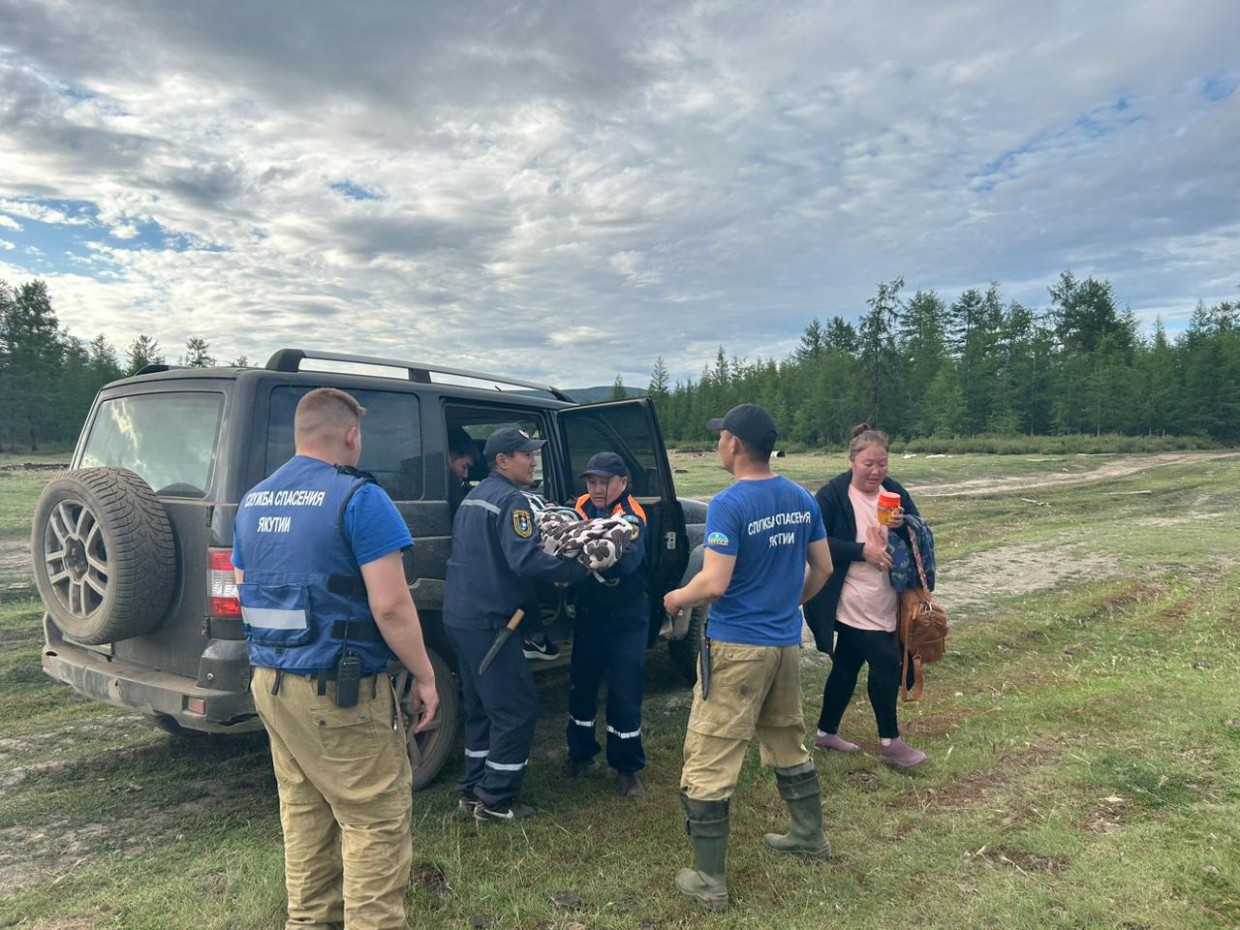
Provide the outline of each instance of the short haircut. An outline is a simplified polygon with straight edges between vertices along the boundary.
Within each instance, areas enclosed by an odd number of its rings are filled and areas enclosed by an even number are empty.
[[[738,442],[744,451],[746,458],[757,464],[769,463],[773,450],[765,448],[756,444],[741,439],[732,434],[734,439]]]
[[[478,457],[477,444],[463,427],[454,427],[448,430],[448,443],[449,459],[455,459],[466,456],[476,461]]]
[[[297,443],[318,435],[348,432],[350,428],[360,425],[360,421],[366,410],[352,395],[335,388],[319,388],[309,392],[299,401],[294,418],[294,433]]]

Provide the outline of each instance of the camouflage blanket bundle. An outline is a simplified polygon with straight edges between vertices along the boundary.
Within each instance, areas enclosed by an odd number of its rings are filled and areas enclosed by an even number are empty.
[[[638,526],[620,517],[603,517],[585,520],[575,511],[562,507],[533,512],[540,532],[543,552],[562,558],[574,558],[594,573],[611,567],[620,559],[626,545],[638,534]]]

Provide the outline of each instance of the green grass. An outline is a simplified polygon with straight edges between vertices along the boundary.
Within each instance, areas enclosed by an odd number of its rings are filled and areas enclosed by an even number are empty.
[[[45,472],[24,472],[0,471],[0,540],[29,539],[35,501],[54,473]]]
[[[971,497],[933,496],[964,480],[1029,476],[1028,462],[965,457],[897,460],[896,478],[927,489],[917,501],[937,530],[944,600],[968,570],[987,580],[987,559],[1028,544],[1045,561],[1106,556],[1108,569],[1029,594],[1003,594],[1028,579],[997,577],[995,598],[958,612],[946,659],[927,670],[927,699],[901,708],[902,729],[932,760],[915,773],[892,771],[876,762],[873,719],[860,688],[842,729],[868,751],[855,757],[816,754],[834,859],[813,864],[779,858],[761,848],[761,834],[785,824],[774,781],[752,750],[734,800],[729,872],[733,909],[710,918],[678,897],[671,878],[690,856],[676,793],[688,697],[662,651],[651,651],[644,732],[649,758],[646,799],[632,804],[613,796],[609,778],[569,781],[560,776],[568,687],[563,669],[540,676],[543,712],[526,791],[540,815],[528,825],[481,829],[455,818],[450,772],[414,800],[415,872],[407,906],[417,927],[616,928],[896,928],[1228,928],[1240,922],[1240,676],[1234,657],[1240,649],[1240,569],[1233,554],[1240,550],[1240,458],[1209,457],[1106,480],[1076,480],[1023,490],[997,486]],[[76,698],[38,672],[39,609],[27,598],[0,603],[0,760],[0,928],[279,928],[284,915],[279,824],[269,761],[261,739],[221,740],[172,738],[130,715]],[[812,725],[828,665],[806,652],[804,707]],[[810,485],[837,472],[843,463],[809,455],[785,463]],[[1095,471],[1114,457],[1067,458],[1040,464],[1044,471]],[[694,461],[692,477],[709,495],[725,478]]]
[[[0,453],[0,541],[20,539],[29,540],[33,509],[39,493],[54,475],[55,471],[19,471],[6,468],[31,463],[42,465],[67,464],[72,454],[72,449],[51,452],[31,453]]]

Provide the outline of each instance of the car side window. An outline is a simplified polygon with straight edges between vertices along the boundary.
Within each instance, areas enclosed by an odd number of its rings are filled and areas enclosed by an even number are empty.
[[[571,472],[579,492],[584,492],[584,480],[577,476],[592,455],[600,451],[614,451],[624,459],[629,471],[630,487],[634,496],[661,496],[664,491],[659,476],[658,462],[659,453],[655,446],[645,413],[639,408],[626,409],[603,406],[593,413],[588,407],[576,408],[571,418],[566,418],[566,435]]]
[[[365,390],[349,391],[367,411],[362,421],[362,455],[359,468],[374,475],[380,486],[396,501],[420,500],[423,495],[423,463],[419,401],[415,394]],[[313,386],[279,386],[272,391],[269,408],[265,475],[269,475],[294,454],[293,418],[297,403]]]
[[[467,437],[477,452],[465,479],[472,485],[486,476],[490,470],[482,455],[486,440],[491,434],[500,429],[513,427],[521,429],[534,438],[547,438],[546,428],[537,414],[477,407],[451,406],[445,412],[450,434]],[[535,493],[546,494],[544,469],[545,465],[540,454],[537,461],[534,485],[529,490]]]

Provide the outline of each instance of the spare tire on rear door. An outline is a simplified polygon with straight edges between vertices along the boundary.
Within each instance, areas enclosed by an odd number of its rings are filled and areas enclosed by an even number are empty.
[[[175,540],[166,512],[148,484],[138,475],[125,469],[100,467],[69,471],[56,478],[43,490],[35,509],[31,545],[34,577],[42,602],[59,628],[71,639],[90,645],[113,642],[153,631],[166,616],[174,593],[177,573]]]

